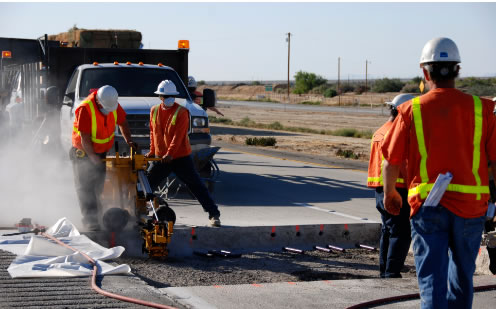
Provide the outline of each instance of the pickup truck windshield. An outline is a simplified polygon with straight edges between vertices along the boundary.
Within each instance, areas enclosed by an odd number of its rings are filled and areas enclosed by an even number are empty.
[[[167,69],[139,68],[99,68],[97,69],[87,69],[82,72],[79,95],[81,99],[87,96],[93,90],[105,85],[111,85],[116,89],[120,97],[158,97],[154,93],[157,89],[158,84],[162,81],[167,79],[173,81],[179,93],[178,98],[188,98],[187,90],[184,87],[177,73],[174,71]]]

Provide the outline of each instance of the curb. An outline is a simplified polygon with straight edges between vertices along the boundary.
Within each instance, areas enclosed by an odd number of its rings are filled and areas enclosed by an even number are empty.
[[[225,250],[240,253],[244,253],[256,251],[278,251],[285,246],[296,247],[303,250],[312,250],[315,245],[325,246],[329,244],[345,248],[354,248],[356,243],[378,246],[381,227],[380,223],[356,223],[344,224],[300,225],[286,226],[261,226],[239,227],[226,226],[218,228],[187,226],[176,226],[169,246],[169,256],[178,257],[192,256],[195,250]],[[129,256],[147,256],[141,253],[142,241],[138,231],[126,230],[116,235],[112,241],[116,245],[120,245],[126,248],[125,254]],[[104,246],[109,246],[111,234],[103,232],[87,234],[90,238]]]

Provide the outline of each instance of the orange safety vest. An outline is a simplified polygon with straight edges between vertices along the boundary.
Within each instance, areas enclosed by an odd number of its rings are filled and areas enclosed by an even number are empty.
[[[383,187],[383,174],[382,172],[384,160],[381,149],[382,142],[392,126],[392,122],[387,121],[384,125],[375,132],[372,138],[371,143],[371,147],[367,181],[367,186],[372,188]],[[396,182],[396,187],[401,188],[406,188],[405,181],[403,177],[404,172],[402,170],[399,177]]]
[[[95,100],[96,92],[93,92],[80,104],[76,110],[76,114],[79,109],[85,109],[91,115],[91,138],[93,145],[93,149],[95,153],[104,153],[108,151],[112,148],[114,142],[114,138],[117,121],[117,111],[115,110],[107,115],[102,114],[99,110]],[[72,141],[72,145],[76,148],[83,149],[81,141],[81,134],[75,121],[73,126]]]

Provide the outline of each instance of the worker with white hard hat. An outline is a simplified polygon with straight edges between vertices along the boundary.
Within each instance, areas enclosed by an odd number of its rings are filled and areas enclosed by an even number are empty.
[[[410,207],[408,207],[406,183],[405,185],[406,171],[404,164],[396,183],[396,187],[403,200],[403,207],[398,215],[393,215],[387,212],[384,208],[383,176],[382,173],[383,157],[381,147],[384,138],[387,134],[392,125],[394,120],[398,114],[397,109],[400,105],[414,98],[412,94],[399,94],[390,102],[386,102],[390,107],[390,116],[387,122],[375,132],[372,138],[369,164],[368,171],[367,186],[375,190],[376,208],[381,215],[382,223],[380,243],[379,264],[380,278],[401,278],[402,276],[400,272],[404,265],[405,260],[409,250],[411,241],[409,217],[410,213]]]
[[[408,201],[411,208],[411,229],[415,262],[421,299],[421,308],[471,308],[473,299],[473,277],[490,195],[487,159],[492,164],[492,174],[496,176],[496,118],[493,114],[494,101],[463,93],[455,88],[455,80],[459,73],[461,60],[458,48],[450,38],[435,38],[426,43],[422,51],[420,65],[429,90],[426,94],[415,98],[398,107],[398,114],[381,148],[385,159],[383,168],[384,182],[384,207],[390,214],[398,214],[405,205],[395,186],[402,163],[407,162],[407,175]],[[449,181],[445,191],[439,190],[440,202],[425,203],[427,197],[433,188],[436,180],[442,173]]]
[[[118,102],[118,93],[114,87],[107,85],[91,92],[87,98],[76,108],[72,136],[72,146],[70,153],[73,165],[76,189],[83,218],[83,222],[89,230],[98,230],[99,198],[103,190],[106,167],[103,160],[108,152],[114,145],[114,135],[116,126],[118,126],[127,144],[136,150],[137,146],[132,140],[130,131],[125,112]]]
[[[153,157],[162,158],[162,160],[150,162],[150,165],[147,171],[147,176],[153,191],[157,190],[160,182],[172,172],[184,183],[198,200],[206,213],[208,211],[210,226],[220,227],[220,213],[216,204],[195,168],[191,154],[191,147],[188,136],[189,124],[189,111],[174,101],[179,94],[174,83],[169,80],[164,80],[158,85],[156,93],[162,102],[152,107],[150,113],[150,150],[145,156],[149,158]]]
[[[190,95],[195,103],[201,106],[202,104],[202,99],[203,95],[201,92],[197,91],[198,84],[194,77],[192,76],[188,76],[188,83],[187,87],[190,94]],[[214,106],[205,108],[202,105],[203,109],[207,109],[211,110],[215,112],[220,116],[224,116],[225,115]]]

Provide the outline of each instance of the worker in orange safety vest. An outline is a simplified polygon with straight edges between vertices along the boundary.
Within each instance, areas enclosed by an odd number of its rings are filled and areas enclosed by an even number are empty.
[[[100,216],[99,197],[103,191],[106,172],[106,166],[103,160],[114,143],[115,129],[118,125],[127,144],[136,149],[137,145],[132,140],[128,123],[126,119],[126,114],[118,102],[118,93],[114,87],[107,85],[94,91],[76,108],[72,136],[72,147],[70,151],[70,157],[73,163],[76,191],[78,196],[80,208],[83,216],[83,224],[91,231],[100,229],[98,220]]]
[[[184,183],[198,200],[202,206],[205,212],[209,213],[209,225],[215,227],[220,227],[220,213],[216,204],[195,168],[191,155],[191,148],[188,135],[189,125],[189,111],[174,101],[179,93],[174,83],[169,80],[164,80],[159,84],[155,93],[159,95],[161,103],[152,107],[150,114],[150,151],[144,156],[148,158],[156,157],[163,159],[160,161],[155,161],[151,162],[147,172],[148,179],[153,191],[157,190],[160,182],[172,172]]]
[[[384,159],[382,154],[381,147],[382,143],[398,113],[397,108],[403,103],[413,98],[411,94],[400,94],[395,97],[392,102],[387,102],[390,108],[390,116],[387,122],[375,132],[372,138],[368,173],[367,186],[375,189],[376,207],[381,215],[382,225],[381,231],[379,261],[380,275],[381,278],[402,278],[400,272],[404,265],[405,260],[409,250],[411,238],[410,233],[410,225],[409,221],[410,211],[407,200],[407,193],[405,181],[406,173],[404,166],[396,183],[396,187],[403,200],[403,207],[398,215],[393,215],[384,210],[383,198],[384,200],[382,167]]]
[[[479,251],[489,196],[487,160],[489,160],[495,176],[496,152],[496,120],[493,114],[494,102],[464,93],[455,88],[455,80],[459,73],[461,61],[457,45],[450,38],[435,38],[426,43],[422,51],[420,64],[429,92],[405,103],[398,108],[399,113],[383,143],[382,150],[385,160],[383,171],[384,175],[385,210],[396,215],[402,207],[402,200],[395,187],[401,164],[406,160],[407,170],[408,201],[411,207],[411,224],[413,248],[422,308],[471,308],[473,299],[473,279],[476,258]],[[440,174],[453,176],[439,202],[426,205],[425,201]]]

